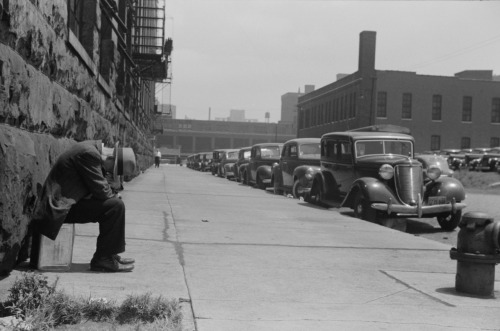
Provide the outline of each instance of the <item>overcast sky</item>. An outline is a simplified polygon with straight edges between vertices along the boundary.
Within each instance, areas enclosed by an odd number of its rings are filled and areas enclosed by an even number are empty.
[[[212,117],[228,117],[231,109],[242,109],[246,111],[246,118],[265,121],[265,112],[271,112],[270,122],[280,121],[281,96],[288,92],[304,91],[304,85],[311,84],[319,88],[335,81],[338,73],[352,73],[357,70],[360,32],[366,30],[377,32],[375,69],[388,70],[415,71],[420,74],[453,76],[457,72],[469,69],[493,70],[494,74],[500,75],[500,1],[377,1],[276,0],[166,0],[166,34],[173,39],[172,67],[172,85],[165,88],[157,87],[159,103],[171,103],[177,106],[177,118],[208,119],[210,107]]]

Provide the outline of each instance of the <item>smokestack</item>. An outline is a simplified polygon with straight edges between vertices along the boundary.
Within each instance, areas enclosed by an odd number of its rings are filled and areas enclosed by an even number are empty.
[[[360,35],[359,56],[358,71],[362,73],[367,73],[371,72],[375,70],[375,59],[376,37],[376,31],[361,31]]]
[[[211,119],[211,109],[209,106],[208,118],[209,122]]]

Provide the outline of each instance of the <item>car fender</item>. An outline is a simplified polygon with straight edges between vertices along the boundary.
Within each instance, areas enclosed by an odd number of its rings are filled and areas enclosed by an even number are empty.
[[[271,173],[272,167],[269,165],[262,165],[258,167],[256,171],[256,176],[255,180],[259,177],[262,179],[270,179],[271,177]]]
[[[320,170],[320,171],[316,173],[314,177],[312,186],[316,185],[320,185],[322,193],[323,192],[325,196],[326,197],[331,197],[338,196],[339,192],[337,183],[332,175],[332,174],[327,171],[324,171]]]
[[[435,181],[428,184],[425,193],[425,197],[434,196],[446,196],[448,201],[452,201],[453,197],[457,202],[465,200],[465,190],[461,182],[455,178],[449,177],[441,177]]]
[[[355,199],[359,191],[363,192],[364,196],[371,202],[388,202],[390,198],[394,203],[400,203],[398,199],[391,188],[390,188],[382,181],[372,177],[363,177],[356,180],[352,185],[349,191],[341,205],[341,207],[346,207],[353,208]]]
[[[320,173],[322,169],[318,166],[302,165],[297,167],[296,167],[293,172],[293,176],[294,182],[298,179],[299,180],[301,185],[304,186],[308,186],[312,184],[312,180],[315,178],[316,174]],[[308,179],[306,176],[307,173],[311,174],[311,179]]]

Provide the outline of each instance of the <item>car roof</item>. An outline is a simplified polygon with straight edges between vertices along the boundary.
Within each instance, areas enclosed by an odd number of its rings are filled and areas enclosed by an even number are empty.
[[[295,142],[299,144],[306,143],[319,143],[321,139],[322,138],[294,138],[296,139],[292,139],[285,142],[284,144],[294,143]]]
[[[335,132],[327,133],[322,135],[322,139],[330,137],[349,137],[354,140],[363,139],[395,139],[414,140],[414,138],[410,135],[400,133],[386,132],[375,132],[353,131],[343,132]]]
[[[252,149],[253,147],[262,146],[283,146],[283,143],[260,143],[252,145]]]

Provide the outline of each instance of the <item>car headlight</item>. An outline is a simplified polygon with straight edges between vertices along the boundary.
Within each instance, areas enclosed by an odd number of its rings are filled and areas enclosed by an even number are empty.
[[[391,165],[387,164],[385,164],[381,166],[379,170],[379,174],[383,179],[387,180],[391,179],[394,175],[394,169]]]
[[[438,166],[434,165],[432,165],[428,168],[427,173],[427,177],[431,179],[431,180],[435,180],[439,178],[441,175],[441,170]]]

